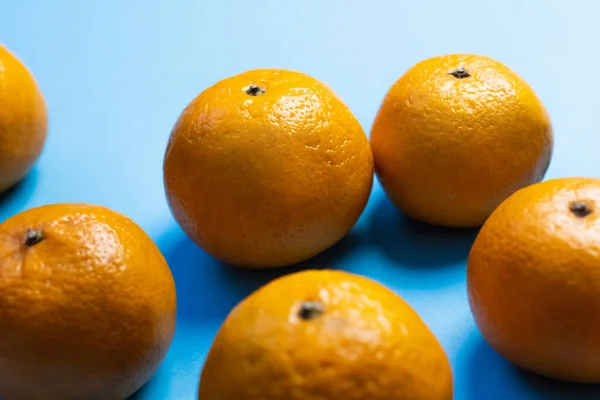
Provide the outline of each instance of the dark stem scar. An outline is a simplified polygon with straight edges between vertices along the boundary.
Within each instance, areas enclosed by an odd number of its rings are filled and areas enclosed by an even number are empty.
[[[253,96],[258,96],[264,94],[266,91],[266,89],[258,85],[252,84],[244,88],[244,90],[248,95]]]
[[[305,301],[300,304],[299,312],[298,310],[298,315],[301,319],[306,320],[310,320],[314,319],[318,317],[324,313],[324,307],[321,302],[313,301]]]
[[[39,243],[44,240],[44,236],[41,230],[39,229],[27,229],[25,242],[24,243],[26,246],[31,247]]]
[[[580,218],[586,217],[586,216],[590,215],[593,211],[592,209],[586,202],[582,201],[572,201],[569,205],[569,210],[576,216]]]
[[[460,68],[456,68],[454,71],[450,72],[450,76],[451,75],[458,79],[462,79],[467,78],[471,76],[469,72],[463,67],[458,67]]]

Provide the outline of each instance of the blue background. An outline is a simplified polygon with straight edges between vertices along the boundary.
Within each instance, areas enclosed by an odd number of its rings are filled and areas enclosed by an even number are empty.
[[[162,189],[162,161],[168,135],[181,110],[197,94],[220,79],[257,67],[279,67],[304,71],[328,83],[346,100],[368,133],[379,104],[390,85],[409,67],[424,58],[451,52],[469,52],[492,56],[512,67],[530,83],[548,108],[555,128],[555,153],[547,177],[600,174],[598,116],[600,104],[599,3],[581,0],[572,2],[543,0],[463,1],[237,0],[100,0],[0,0],[0,41],[18,55],[34,73],[44,93],[49,108],[50,128],[46,149],[33,173],[20,185],[0,199],[0,220],[33,206],[62,201],[83,201],[106,205],[131,217],[153,237],[169,262],[175,276],[179,298],[178,328],[172,348],[157,374],[134,399],[195,400],[199,371],[213,337],[230,308],[260,285],[279,275],[298,268],[254,273],[225,267],[206,255],[185,236],[169,213]],[[406,219],[387,202],[376,183],[367,209],[354,230],[340,244],[305,265],[338,267],[373,277],[399,292],[421,315],[439,339],[450,357],[454,373],[455,399],[476,400],[547,399],[600,399],[600,388],[551,381],[512,367],[487,346],[475,327],[467,305],[465,289],[465,261],[476,232],[434,228]]]

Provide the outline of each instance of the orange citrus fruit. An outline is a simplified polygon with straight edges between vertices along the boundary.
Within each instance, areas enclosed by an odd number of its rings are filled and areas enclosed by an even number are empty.
[[[412,217],[433,224],[457,227],[479,226],[501,202],[518,189],[542,180],[551,160],[553,141],[551,122],[543,105],[530,86],[512,70],[499,62],[488,57],[464,54],[452,54],[427,59],[416,64],[394,83],[384,98],[372,127],[371,141],[378,177],[387,194],[397,207]]]
[[[519,190],[499,206],[485,223],[474,244],[468,260],[468,291],[471,308],[478,327],[489,344],[510,361],[532,371],[555,378],[583,382],[600,382],[600,179],[580,178],[564,178],[550,180]]]
[[[452,372],[444,350],[418,314],[400,297],[384,286],[367,278],[340,271],[323,271],[307,270],[279,278],[257,290],[234,308],[222,325],[210,349],[201,374],[198,397],[203,400],[388,400],[392,399],[421,400],[451,400],[453,396]]]
[[[18,182],[28,174],[42,152],[47,132],[47,110],[42,94],[33,76],[23,63],[7,49],[0,44],[0,193]]]
[[[24,400],[67,400],[71,399],[102,400],[122,400],[134,393],[153,375],[169,348],[175,329],[176,300],[174,283],[169,268],[159,250],[141,228],[125,216],[100,206],[73,203],[48,205],[26,211],[10,218],[0,225],[0,398]]]
[[[185,108],[171,134],[164,161],[164,180],[168,201],[175,218],[189,236],[208,253],[223,261],[246,267],[262,268],[284,266],[308,259],[333,245],[349,232],[363,211],[371,191],[373,176],[372,153],[365,133],[347,105],[325,84],[305,74],[288,70],[260,69],[250,71],[222,80],[204,91]]]

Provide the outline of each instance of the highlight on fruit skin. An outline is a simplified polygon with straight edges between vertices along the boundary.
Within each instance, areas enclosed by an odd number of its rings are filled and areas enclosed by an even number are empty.
[[[307,270],[287,275],[267,283],[238,304],[225,319],[214,340],[202,369],[199,386],[199,398],[203,400],[318,400],[360,399],[379,400],[401,399],[422,400],[451,400],[453,396],[453,377],[448,359],[440,343],[421,318],[400,296],[374,280],[347,272],[331,270]]]
[[[173,338],[176,324],[176,297],[174,281],[167,263],[157,247],[142,229],[126,216],[101,206],[81,203],[60,203],[33,208],[13,216],[0,224],[0,352],[0,398],[26,400],[100,400],[128,398],[151,378],[167,353]]]
[[[371,192],[374,175],[373,158],[367,136],[350,109],[335,92],[324,83],[301,72],[277,69],[259,69],[248,71],[219,81],[202,92],[183,110],[171,133],[164,159],[164,184],[169,206],[177,222],[191,239],[209,254],[223,262],[249,268],[270,268],[287,266],[309,259],[334,245],[350,231],[364,210]]]
[[[469,54],[447,54],[420,61],[407,70],[390,88],[383,99],[371,129],[371,141],[377,176],[387,196],[401,211],[416,219],[432,224],[453,227],[479,227],[500,203],[517,190],[542,180],[551,162],[554,142],[551,120],[542,102],[528,83],[507,66],[489,57]]]
[[[42,153],[46,140],[48,124],[47,108],[41,91],[33,75],[18,57],[0,43],[0,193],[10,188],[27,176]]]
[[[571,177],[548,180],[517,191],[497,208],[483,226],[475,241],[468,258],[467,277],[468,298],[475,322],[487,342],[501,355],[511,362],[533,372],[557,379],[586,383],[600,383],[600,224],[600,178]]]

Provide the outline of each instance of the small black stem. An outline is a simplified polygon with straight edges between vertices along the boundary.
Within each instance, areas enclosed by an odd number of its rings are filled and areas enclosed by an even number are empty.
[[[459,67],[450,73],[450,75],[451,75],[458,79],[462,79],[467,78],[471,76],[469,72],[464,68],[463,67]]]
[[[39,229],[28,229],[26,234],[25,245],[29,247],[31,247],[39,243],[44,240],[43,232]]]
[[[251,96],[258,96],[264,94],[266,91],[267,90],[263,88],[258,85],[252,84],[250,85],[244,89],[246,93],[247,94]]]
[[[315,301],[306,301],[300,304],[300,308],[298,314],[301,319],[306,320],[311,320],[318,317],[323,314],[324,310],[323,304],[319,302]]]
[[[574,201],[569,204],[569,209],[572,213],[578,217],[582,218],[587,216],[592,213],[592,210],[586,202],[580,201]]]

